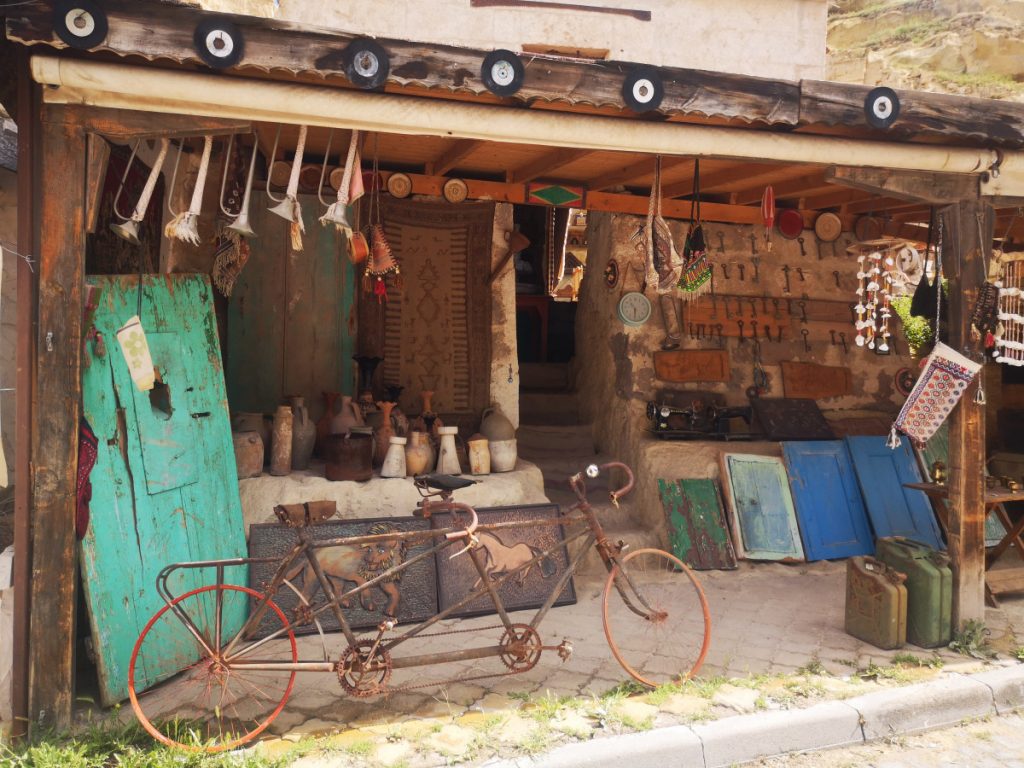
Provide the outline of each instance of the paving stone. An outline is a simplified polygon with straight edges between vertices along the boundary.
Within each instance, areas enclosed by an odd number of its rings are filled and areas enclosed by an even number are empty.
[[[787,752],[830,748],[863,742],[859,716],[856,710],[844,703],[828,702],[805,709],[763,713],[726,718],[709,723],[691,726],[703,745],[703,754],[707,768],[719,768]]]
[[[707,714],[712,704],[708,699],[687,694],[671,694],[659,707],[661,712],[687,718],[699,717]]]
[[[477,734],[472,730],[455,724],[444,725],[438,732],[433,733],[424,740],[425,746],[444,755],[451,757],[462,757],[470,750]]]
[[[522,704],[521,700],[513,699],[507,696],[497,693],[488,693],[472,705],[471,710],[478,710],[482,712],[490,714],[508,711],[518,710]]]
[[[530,740],[540,727],[536,722],[518,715],[512,715],[496,727],[492,733],[493,737],[503,744],[517,746]]]
[[[284,736],[285,739],[302,738],[308,736],[313,736],[331,734],[337,732],[339,728],[339,723],[325,721],[318,718],[312,718],[291,728]]]
[[[725,684],[716,691],[711,700],[713,704],[734,710],[741,713],[753,712],[756,708],[756,703],[761,694],[757,690],[735,686],[730,684]]]
[[[466,707],[457,705],[451,702],[440,699],[432,699],[416,710],[413,715],[419,718],[454,718],[465,712]]]
[[[413,752],[412,745],[404,741],[398,741],[394,742],[387,742],[377,745],[374,754],[374,758],[376,762],[388,768],[397,764],[406,762]]]
[[[565,711],[550,720],[548,724],[553,730],[578,738],[586,738],[590,736],[594,729],[592,721],[578,712],[574,711]]]
[[[652,721],[658,714],[658,708],[638,698],[627,698],[616,703],[614,707],[615,715],[624,721],[639,725]]]

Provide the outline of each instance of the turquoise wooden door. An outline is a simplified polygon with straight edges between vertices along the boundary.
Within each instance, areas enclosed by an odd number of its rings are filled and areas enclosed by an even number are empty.
[[[793,499],[808,560],[834,559],[874,553],[874,543],[861,494],[846,445],[841,441],[802,441],[782,443]]]
[[[726,526],[718,489],[714,479],[682,479],[675,481],[659,479],[658,484],[660,497],[666,513],[671,551],[693,569],[736,569],[735,553]]]
[[[785,469],[780,458],[726,453],[723,457],[735,535],[734,543],[738,557],[761,560],[804,560],[804,554]]]
[[[105,340],[106,354],[98,356],[93,344],[86,344],[83,371],[83,413],[98,437],[98,458],[91,475],[93,490],[89,528],[81,544],[82,574],[104,706],[126,699],[128,666],[135,641],[150,616],[164,604],[154,588],[158,571],[171,562],[245,556],[246,549],[219,345],[209,284],[205,276],[179,275],[143,277],[142,321],[160,383],[152,392],[140,392],[132,382],[115,335],[118,328],[137,311],[138,277],[90,277],[98,292],[95,326]],[[193,661],[184,645],[176,647],[170,637],[160,665],[139,671],[146,686],[164,679]],[[180,572],[169,580],[170,591],[178,595],[215,579],[211,571]],[[244,569],[232,569],[226,581],[246,586],[249,580]]]

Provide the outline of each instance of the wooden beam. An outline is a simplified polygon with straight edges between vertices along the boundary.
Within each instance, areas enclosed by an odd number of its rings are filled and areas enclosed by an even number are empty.
[[[983,372],[969,386],[950,417],[949,454],[949,511],[948,547],[953,574],[953,625],[955,630],[972,620],[983,622],[985,617],[984,593],[985,543],[985,407],[974,402]],[[944,269],[949,278],[949,345],[956,350],[976,350],[977,344],[970,339],[970,313],[984,278],[983,269],[986,247],[992,238],[993,211],[989,205],[976,198],[945,207],[941,212],[947,256],[943,260]]]
[[[614,187],[625,185],[632,181],[653,176],[655,160],[653,156],[647,156],[641,159],[602,175],[585,181],[585,186],[592,191],[599,191]],[[662,158],[662,173],[685,163],[692,164],[692,158],[677,156]]]
[[[86,199],[85,220],[86,232],[91,233],[95,232],[110,152],[110,145],[105,139],[96,134],[88,134],[87,138],[88,150],[88,163],[86,183]]]
[[[862,168],[832,167],[825,170],[825,180],[831,183],[869,192],[875,195],[931,204],[945,203],[962,200],[977,196],[979,181],[978,177],[965,175]]]
[[[506,181],[510,183],[525,183],[541,177],[552,179],[557,170],[587,156],[595,154],[597,150],[585,150],[566,148],[559,148],[542,154],[531,162],[514,170],[507,171]]]
[[[801,198],[805,207],[820,210],[844,205],[870,199],[876,199],[871,194],[857,190],[848,190],[832,188],[831,190],[810,193],[806,196]]]
[[[758,165],[748,164],[740,165],[702,174],[701,181],[701,193],[713,193],[716,189],[734,184],[739,181],[744,181],[759,174],[751,171]],[[662,198],[671,198],[691,195],[693,191],[693,179],[692,174],[689,178],[662,186]],[[778,173],[779,167],[774,167],[771,173]]]
[[[901,210],[922,208],[920,203],[911,203],[891,198],[881,197],[876,196],[857,202],[846,203],[842,207],[842,211],[852,215],[866,213],[880,213]]]
[[[100,134],[110,139],[122,141],[180,137],[193,137],[211,134],[221,135],[251,133],[252,121],[163,113],[157,118],[153,113],[133,110],[99,108],[75,105],[66,105],[63,114],[55,118],[77,127],[84,132]]]
[[[33,505],[31,607],[29,659],[30,715],[36,726],[66,730],[71,724],[73,669],[76,555],[75,524],[77,455],[80,407],[80,355],[85,246],[85,205],[86,143],[83,131],[66,120],[60,107],[44,110],[39,151],[40,172],[39,209],[38,323],[32,458]]]
[[[474,152],[483,142],[472,139],[457,139],[446,150],[432,160],[425,164],[425,174],[429,176],[443,176]]]
[[[782,182],[772,183],[776,199],[784,199],[790,197],[798,197],[799,193],[819,188],[822,182],[820,170]],[[736,204],[750,204],[759,203],[763,196],[764,184],[737,191],[732,197],[730,201]]]

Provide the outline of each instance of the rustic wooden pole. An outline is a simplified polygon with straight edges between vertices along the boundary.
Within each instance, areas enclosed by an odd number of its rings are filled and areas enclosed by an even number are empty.
[[[953,573],[953,629],[960,628],[969,620],[984,622],[985,514],[984,496],[985,428],[985,407],[973,401],[984,376],[979,374],[951,415],[949,449],[949,519],[948,541]],[[980,287],[985,279],[985,256],[992,241],[993,209],[980,199],[969,199],[944,208],[941,213],[943,228],[943,268],[949,279],[948,308],[949,345],[954,349],[965,353],[978,347],[970,338],[970,315]]]
[[[85,197],[86,142],[84,132],[73,122],[65,122],[61,108],[44,108],[37,152],[38,183],[38,316],[35,365],[34,418],[32,426],[32,559],[29,661],[29,719],[37,726],[65,729],[71,724],[76,573],[75,511],[78,431],[80,408],[80,361],[85,239],[84,215]]]

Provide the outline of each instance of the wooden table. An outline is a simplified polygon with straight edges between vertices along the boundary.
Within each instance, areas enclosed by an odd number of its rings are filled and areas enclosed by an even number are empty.
[[[986,552],[986,600],[993,606],[998,606],[996,595],[1009,592],[1024,591],[1024,566],[992,570],[992,566],[1011,545],[1015,543],[1018,556],[1024,561],[1024,542],[1021,537],[1024,527],[1024,514],[1016,522],[1012,522],[1003,505],[1008,502],[1024,501],[1024,491],[1012,492],[1004,488],[999,487],[985,490],[985,502],[986,516],[993,511],[999,518],[1007,532],[1001,540]],[[906,483],[904,487],[923,491],[934,504],[939,521],[948,540],[948,525],[949,515],[947,486],[934,483]]]

